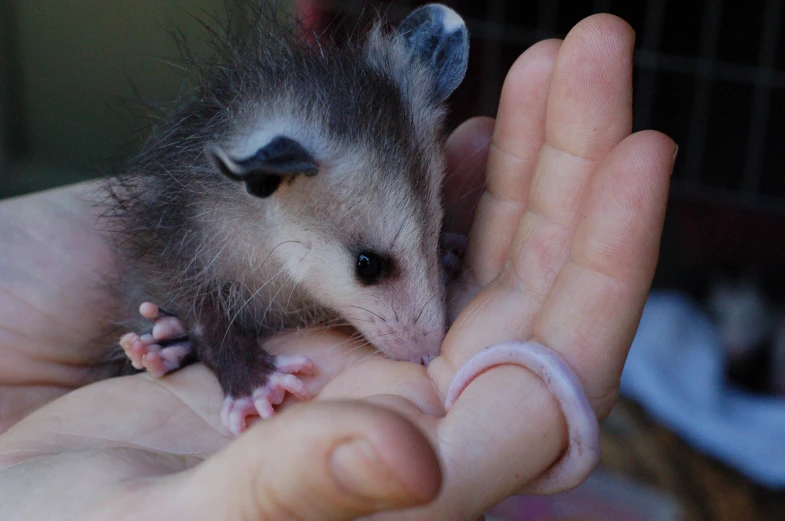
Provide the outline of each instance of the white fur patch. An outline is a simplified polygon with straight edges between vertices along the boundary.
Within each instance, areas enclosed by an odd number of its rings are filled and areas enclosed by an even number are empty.
[[[229,154],[238,160],[246,159],[254,155],[261,149],[268,145],[273,138],[280,136],[285,136],[298,142],[318,158],[325,152],[325,147],[322,139],[318,139],[313,132],[307,131],[311,126],[300,120],[296,117],[280,115],[273,117],[268,113],[259,110],[259,116],[254,118],[257,122],[248,130],[240,133],[228,144]]]
[[[446,32],[449,33],[457,32],[458,31],[465,27],[465,22],[457,12],[450,8],[442,5],[440,6],[443,11],[444,15],[443,22],[443,26]]]

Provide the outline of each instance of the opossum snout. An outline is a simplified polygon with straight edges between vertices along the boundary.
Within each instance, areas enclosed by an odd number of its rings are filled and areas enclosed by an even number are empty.
[[[363,332],[368,340],[381,352],[386,356],[396,360],[426,364],[440,353],[441,345],[446,333],[442,320],[437,319],[444,316],[437,313],[434,321],[429,324],[419,323],[415,324],[394,320],[383,323],[378,323],[373,327]]]

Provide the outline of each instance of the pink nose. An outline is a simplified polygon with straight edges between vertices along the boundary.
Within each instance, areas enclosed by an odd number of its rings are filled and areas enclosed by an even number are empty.
[[[444,332],[433,331],[429,334],[423,336],[416,344],[418,352],[416,354],[417,361],[427,366],[431,360],[440,354],[442,343],[444,339]]]
[[[424,349],[425,353],[434,356],[438,355],[441,351],[442,344],[445,337],[445,331],[441,331],[437,332],[433,332],[423,338],[425,347]]]
[[[377,348],[388,357],[396,360],[413,362],[426,365],[440,353],[442,341],[444,337],[444,333],[434,331],[427,335],[415,334],[408,338],[402,337],[393,338],[387,335],[383,342],[376,344]]]
[[[425,355],[422,357],[421,364],[426,367],[427,367],[435,357],[434,355]]]

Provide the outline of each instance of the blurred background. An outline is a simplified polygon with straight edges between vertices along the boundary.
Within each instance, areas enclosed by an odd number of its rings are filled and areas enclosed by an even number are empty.
[[[680,146],[655,289],[625,376],[624,397],[603,427],[603,469],[589,486],[556,503],[514,504],[496,512],[500,519],[593,519],[784,520],[785,516],[785,248],[785,0],[724,1],[720,0],[538,0],[444,1],[465,17],[472,37],[470,68],[464,83],[450,100],[450,126],[476,115],[494,116],[502,82],[512,62],[530,45],[544,38],[563,37],[577,21],[595,12],[611,12],[627,20],[637,32],[634,77],[634,128],[653,128],[671,135]],[[137,100],[158,103],[173,99],[187,84],[171,31],[179,31],[199,49],[201,21],[237,8],[228,0],[163,0],[52,2],[41,0],[1,0],[0,5],[0,199],[94,177],[117,169],[139,148],[148,124]],[[419,2],[354,0],[294,0],[282,3],[317,33],[360,26],[381,12],[395,24]]]

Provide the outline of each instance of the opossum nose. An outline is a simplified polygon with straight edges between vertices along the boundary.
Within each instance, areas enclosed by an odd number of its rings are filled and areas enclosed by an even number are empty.
[[[388,323],[388,328],[376,329],[367,337],[381,351],[392,359],[412,362],[428,366],[427,365],[434,358],[439,355],[445,332],[438,328],[430,331],[414,328],[393,328]]]
[[[423,355],[421,358],[421,364],[426,367],[427,367],[436,356],[434,355],[429,354],[427,355]]]
[[[442,342],[445,336],[443,332],[439,331],[434,331],[429,334],[424,335],[419,341],[420,347],[420,352],[425,356],[433,358],[440,353]]]

